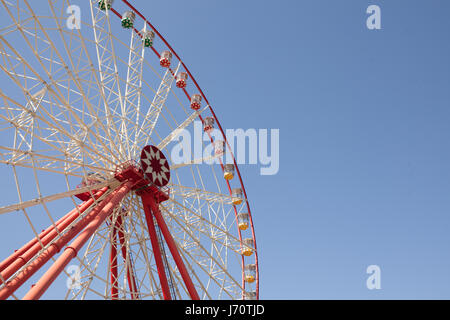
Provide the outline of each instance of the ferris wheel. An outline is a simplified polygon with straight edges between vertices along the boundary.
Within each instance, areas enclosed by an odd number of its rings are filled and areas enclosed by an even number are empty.
[[[198,84],[179,56],[147,19],[129,1],[95,0],[74,3],[64,0],[33,1],[25,0],[0,0],[2,4],[0,35],[0,180],[3,196],[0,202],[0,245],[4,260],[0,264],[0,299],[40,299],[49,290],[67,299],[259,299],[258,257],[252,217],[241,174],[217,117]],[[174,163],[172,147],[179,142],[181,132],[192,129],[200,123],[202,158]],[[231,155],[232,161],[225,162],[225,155]],[[180,144],[183,153],[191,154]]]

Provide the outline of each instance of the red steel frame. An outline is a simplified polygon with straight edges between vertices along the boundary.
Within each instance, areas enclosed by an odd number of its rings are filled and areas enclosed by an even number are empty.
[[[154,222],[153,215],[148,205],[146,205],[143,200],[143,206],[145,215],[150,237],[151,242],[156,264],[164,299],[167,300],[172,300],[168,283],[167,276],[165,272],[161,251],[157,237]]]
[[[150,207],[151,211],[155,218],[167,244],[188,291],[189,294],[192,300],[200,300],[199,296],[192,281],[185,265],[179,253],[175,242],[172,237],[168,228],[160,212],[158,204],[155,199],[153,195],[149,193],[143,193],[141,196],[144,208],[143,209],[148,211],[148,207]],[[147,223],[151,224],[153,223],[152,219]],[[158,273],[160,268],[158,267]]]
[[[111,240],[110,263],[110,270],[111,276],[110,274],[111,288],[111,299],[113,300],[117,300],[118,298],[118,278],[117,255],[117,221],[114,225],[113,229],[111,232]]]
[[[125,238],[122,227],[123,223],[122,216],[119,214],[114,224],[113,230],[111,232],[111,240],[110,263],[110,269],[111,277],[110,275],[111,285],[111,294],[112,300],[118,300],[118,284],[117,253],[117,245],[118,247],[117,237],[119,237],[119,241],[121,248],[122,256],[125,264],[127,262],[127,255],[128,257],[127,249],[125,245]],[[127,263],[127,279],[132,299],[137,299],[138,297],[137,287],[134,276],[132,267],[132,262]]]
[[[105,193],[107,189],[107,186],[97,192],[94,197],[86,201],[59,220],[53,225],[42,231],[38,236],[38,238],[34,238],[21,248],[15,251],[12,255],[2,262],[0,264],[0,270],[2,278],[7,278],[21,268],[32,257],[41,249],[41,244],[44,246],[54,239],[58,232],[62,231],[82,213],[94,203],[94,198],[97,199]],[[0,279],[0,284],[3,282]]]
[[[132,262],[130,259],[131,258],[128,254],[127,249],[125,245],[125,238],[122,227],[123,225],[122,215],[119,215],[117,219],[116,226],[117,234],[119,238],[119,242],[121,247],[122,256],[124,261],[127,265],[127,279],[132,300],[133,299],[137,299],[138,297],[137,287],[134,275],[133,273]],[[128,255],[128,259],[127,261],[127,257]]]
[[[54,226],[48,228],[41,233],[38,238],[32,240],[0,264],[2,279],[9,279],[14,273],[18,272],[0,291],[0,300],[7,299],[26,281],[66,245],[64,251],[53,264],[23,298],[24,300],[39,299],[95,232],[112,214],[114,210],[128,193],[137,188],[142,201],[150,237],[156,262],[164,299],[168,300],[172,299],[163,263],[162,256],[155,230],[155,220],[161,230],[190,296],[193,300],[198,300],[199,296],[167,226],[159,210],[158,202],[167,200],[167,195],[162,194],[159,190],[151,186],[147,186],[142,174],[137,168],[129,164],[120,172],[116,173],[116,179],[123,182],[107,196],[96,204],[88,214],[81,216],[92,204],[107,192],[108,187],[101,189],[90,199],[86,201],[56,222]],[[112,226],[111,231],[110,268],[111,296],[113,300],[118,299],[118,245],[120,245],[123,259],[127,266],[127,278],[132,300],[140,297],[133,272],[132,262],[126,249],[122,214],[119,213],[115,222],[111,220]],[[67,245],[71,240],[72,244]],[[26,267],[20,270],[27,263]]]
[[[0,291],[0,300],[6,299],[47,262],[64,246],[86,227],[86,226],[111,200],[115,193],[115,191],[98,203],[92,211],[77,222],[70,230],[55,241],[43,251],[39,253],[38,257],[31,261],[30,261],[33,257],[32,252],[28,251],[24,254],[25,258],[20,257],[15,261],[20,260],[30,262],[28,266],[19,272],[13,280],[7,282],[5,286]],[[41,249],[40,244],[37,243]]]
[[[86,226],[76,226],[65,235],[61,239],[66,238],[64,242],[66,243],[75,237],[79,228],[85,229],[81,233],[70,245],[66,247],[64,251],[40,279],[23,298],[25,300],[30,300],[39,299],[42,295],[70,262],[74,258],[75,258],[78,252],[88,240],[101,225],[105,221],[107,217],[111,215],[114,209],[131,189],[135,183],[134,181],[127,181],[113,191],[112,195],[102,202],[106,202],[99,212],[93,215],[92,214],[88,216],[84,224]]]

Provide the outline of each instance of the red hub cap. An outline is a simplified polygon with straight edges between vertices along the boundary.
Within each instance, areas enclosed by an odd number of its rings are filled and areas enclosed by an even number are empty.
[[[156,186],[161,187],[166,186],[170,179],[170,168],[169,164],[167,160],[163,154],[156,146],[148,146],[144,147],[141,153],[141,165],[144,172],[145,177]]]

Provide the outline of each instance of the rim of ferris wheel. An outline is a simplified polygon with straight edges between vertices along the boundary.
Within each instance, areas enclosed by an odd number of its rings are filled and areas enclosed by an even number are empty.
[[[141,154],[141,166],[145,176],[147,180],[148,180],[158,187],[162,187],[168,184],[170,177],[170,167],[168,162],[166,158],[162,152],[156,147],[151,145],[147,145],[142,149]]]

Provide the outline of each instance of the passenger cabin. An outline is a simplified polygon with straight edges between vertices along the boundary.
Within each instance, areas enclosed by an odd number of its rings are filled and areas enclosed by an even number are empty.
[[[224,177],[226,180],[230,180],[234,178],[234,175],[235,169],[233,164],[225,164],[224,167]]]
[[[242,189],[240,188],[234,188],[236,189],[232,189],[232,193],[231,198],[232,196],[232,201],[233,205],[240,205],[243,201],[244,198]]]
[[[172,58],[172,53],[169,51],[163,51],[160,56],[160,64],[162,67],[166,67],[166,68],[170,67]]]
[[[195,110],[199,110],[201,106],[202,96],[199,94],[193,94],[191,97],[190,105],[191,109]]]
[[[98,3],[99,9],[105,11],[106,9],[110,10],[114,1],[115,0],[100,0]]]
[[[249,264],[244,266],[244,277],[245,281],[249,283],[253,283],[256,279],[256,264]]]
[[[186,87],[187,83],[188,75],[186,72],[179,72],[176,77],[176,85],[177,87],[182,89]]]
[[[121,24],[122,22],[122,27],[128,29],[133,27],[135,20],[136,17],[134,12],[132,11],[127,11],[122,15]]]
[[[246,256],[250,256],[253,254],[254,250],[254,242],[252,238],[245,238],[247,239],[243,239],[243,241],[242,254]]]
[[[205,132],[209,132],[213,130],[214,129],[214,125],[215,121],[213,117],[207,117],[203,119],[203,129]]]
[[[241,231],[247,230],[249,226],[249,214],[247,213],[240,213],[237,215],[238,227]]]
[[[152,47],[154,41],[155,35],[154,31],[150,30],[142,30],[141,32],[142,40],[144,47]]]

